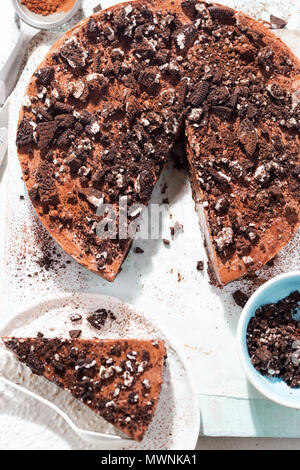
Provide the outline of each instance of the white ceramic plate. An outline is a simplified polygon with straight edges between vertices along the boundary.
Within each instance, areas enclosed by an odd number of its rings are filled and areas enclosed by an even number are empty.
[[[50,298],[28,307],[16,315],[0,328],[0,336],[35,336],[40,331],[47,337],[69,337],[69,329],[82,329],[81,338],[101,337],[106,338],[157,338],[165,341],[168,356],[164,374],[164,381],[155,415],[145,436],[142,443],[130,442],[127,449],[175,449],[186,450],[195,448],[200,426],[200,414],[197,394],[185,361],[175,341],[163,332],[146,314],[115,298],[97,294],[62,294],[55,298]],[[0,384],[0,426],[1,430],[0,447],[7,449],[95,449],[96,447],[81,441],[55,413],[36,402],[26,398],[4,385]],[[35,375],[24,365],[17,361],[12,354],[0,347],[0,373],[8,378],[25,386],[31,390],[52,401],[70,416],[79,427],[100,432],[118,433],[112,426],[70,395],[45,379]],[[93,328],[86,320],[87,315],[99,308],[105,308],[113,312],[116,319],[107,318],[106,323],[100,331]],[[75,323],[70,320],[70,315],[75,312],[82,314],[82,320]]]

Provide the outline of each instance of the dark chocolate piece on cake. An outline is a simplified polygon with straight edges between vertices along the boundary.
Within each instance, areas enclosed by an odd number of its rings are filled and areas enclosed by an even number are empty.
[[[154,415],[159,397],[162,381],[163,366],[166,355],[166,350],[163,341],[126,339],[115,340],[107,339],[62,339],[56,338],[48,339],[43,337],[35,338],[25,338],[3,337],[2,340],[7,348],[14,352],[17,358],[31,369],[33,373],[44,377],[67,391],[116,427],[121,430],[133,439],[138,441],[142,440]]]
[[[27,89],[17,131],[17,144],[24,180],[35,209],[47,229],[66,252],[85,267],[111,281],[116,277],[132,243],[132,238],[120,235],[118,198],[127,196],[129,208],[135,204],[148,204],[154,187],[173,147],[179,136],[185,145],[193,193],[211,264],[218,283],[223,284],[258,270],[281,250],[292,238],[299,226],[299,156],[300,106],[298,100],[300,69],[299,61],[284,44],[259,22],[230,8],[195,0],[139,0],[114,6],[82,21],[55,43],[33,76]],[[102,220],[101,207],[108,202],[114,207],[117,233],[113,239],[98,230]],[[106,222],[113,226],[113,217]]]

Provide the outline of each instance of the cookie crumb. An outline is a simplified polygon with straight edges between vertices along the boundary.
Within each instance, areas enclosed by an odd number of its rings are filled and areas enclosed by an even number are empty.
[[[234,300],[238,306],[243,307],[244,307],[247,302],[249,298],[247,295],[240,290],[236,290],[232,295]]]
[[[76,329],[72,330],[70,330],[69,333],[70,337],[73,338],[79,338],[79,337],[81,334],[82,330]]]
[[[203,271],[204,267],[204,261],[200,260],[197,262],[197,270],[199,271]]]

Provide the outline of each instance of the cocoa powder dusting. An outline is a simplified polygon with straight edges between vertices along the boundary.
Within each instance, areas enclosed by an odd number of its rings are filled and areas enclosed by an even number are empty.
[[[40,0],[21,0],[22,5],[26,6],[31,12],[41,15],[46,16],[58,12],[64,12],[69,11],[73,6],[76,0],[47,0],[41,3]]]

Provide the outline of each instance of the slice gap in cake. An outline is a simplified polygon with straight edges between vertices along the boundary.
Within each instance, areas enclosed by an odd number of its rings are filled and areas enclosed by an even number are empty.
[[[74,397],[82,402],[132,439],[138,441],[142,440],[154,415],[163,381],[162,376],[166,350],[163,342],[159,340],[111,339],[64,339],[56,338],[48,339],[41,336],[32,338],[1,337],[3,342],[7,349],[11,350],[19,360],[28,366],[34,374],[41,376],[67,391]]]

